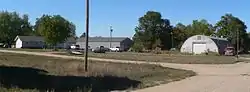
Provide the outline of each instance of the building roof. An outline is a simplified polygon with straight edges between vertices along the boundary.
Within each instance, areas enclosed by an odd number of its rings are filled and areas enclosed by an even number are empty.
[[[65,41],[70,42],[76,42],[76,39],[74,37],[70,37]]]
[[[44,42],[44,37],[40,36],[18,36],[15,38],[15,42],[16,41],[18,37],[21,41],[40,41]],[[72,38],[74,37],[70,37],[66,40],[69,42],[76,42],[76,39]]]
[[[109,37],[89,37],[89,42],[110,42],[111,38]],[[128,39],[128,37],[112,37],[112,42],[120,42],[126,39]],[[80,38],[76,41],[79,42],[85,42],[85,37],[81,37],[83,38]]]
[[[213,37],[212,37],[210,36],[208,37],[214,40],[218,40],[229,41],[225,38]]]
[[[44,41],[44,38],[40,36],[17,36],[15,40],[17,40],[18,37],[21,41]]]

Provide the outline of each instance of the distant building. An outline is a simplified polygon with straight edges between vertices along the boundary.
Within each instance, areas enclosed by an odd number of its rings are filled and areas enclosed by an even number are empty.
[[[131,47],[132,43],[132,40],[130,38],[126,37],[112,37],[112,39],[109,37],[89,37],[89,48],[93,48],[92,49],[102,46],[107,47],[105,48],[114,48],[119,47],[121,51],[122,50],[127,50]],[[83,37],[81,38],[79,38],[76,43],[76,44],[80,46],[80,48],[85,48],[85,38]],[[111,43],[111,47],[110,46],[110,41]]]
[[[222,54],[227,46],[231,46],[230,42],[227,39],[223,38],[209,36],[201,35],[197,35],[193,36],[187,39],[184,43],[181,48],[181,52],[187,53],[200,54],[207,52],[214,52]]]
[[[75,45],[76,43],[76,39],[72,37],[68,38],[64,43],[57,44],[57,46],[55,47],[60,48],[66,48],[64,49],[70,48],[71,45]]]
[[[46,46],[45,43],[44,38],[40,36],[17,36],[14,41],[15,41],[15,48],[44,48]],[[73,38],[69,38],[63,43],[61,43],[55,46],[58,48],[67,48],[71,46],[72,44],[76,44],[76,40]]]

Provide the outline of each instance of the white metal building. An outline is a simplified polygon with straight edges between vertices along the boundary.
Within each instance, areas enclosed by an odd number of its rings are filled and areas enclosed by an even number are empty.
[[[180,51],[184,53],[203,54],[201,53],[210,52],[214,52],[222,54],[223,53],[225,48],[230,45],[230,43],[227,39],[223,38],[216,37],[210,36],[200,35],[197,35],[193,36],[187,39],[182,46]]]
[[[113,48],[119,47],[121,50],[125,50],[125,51],[129,49],[130,48],[132,44],[132,40],[130,38],[126,37],[112,37],[112,39],[109,37],[89,37],[89,48],[95,49],[97,47],[103,46],[107,48]],[[76,44],[80,46],[80,48],[85,48],[85,38],[83,37],[81,38],[79,38],[76,43]],[[111,44],[111,47],[110,46]]]

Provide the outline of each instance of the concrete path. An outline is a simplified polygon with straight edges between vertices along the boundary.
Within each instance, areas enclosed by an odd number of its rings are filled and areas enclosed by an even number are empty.
[[[180,64],[152,62],[137,61],[119,60],[110,59],[92,58],[88,58],[91,60],[104,61],[111,62],[132,63],[139,63],[158,64],[167,67],[182,69],[191,70],[195,71],[198,75],[193,77],[189,78],[179,81],[174,82],[144,89],[137,90],[134,92],[250,92],[250,63],[225,64],[215,65],[195,64]],[[73,59],[83,59],[83,57],[68,56],[62,55],[56,55],[43,52],[34,52],[18,51],[0,50],[0,52],[18,53],[25,54],[37,55],[55,57]]]

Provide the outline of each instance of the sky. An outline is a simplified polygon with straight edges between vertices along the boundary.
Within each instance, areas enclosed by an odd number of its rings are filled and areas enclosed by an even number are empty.
[[[162,14],[163,18],[171,20],[171,25],[174,25],[180,22],[186,25],[192,23],[193,20],[200,19],[206,19],[209,23],[214,24],[219,21],[221,16],[225,15],[225,13],[231,13],[235,16],[239,18],[246,23],[246,25],[250,27],[250,10],[249,12],[250,4],[250,0],[90,0],[90,25],[89,36],[109,36],[109,29],[111,25],[114,29],[113,34],[114,37],[132,37],[134,34],[134,29],[138,24],[138,18],[144,15],[148,11],[156,11]],[[76,25],[76,33],[79,37],[85,30],[85,0],[2,0],[0,4],[0,10],[15,11],[21,14],[28,14],[30,18],[30,23],[34,24],[37,18],[44,14],[48,14],[53,15],[58,14],[62,16]]]

